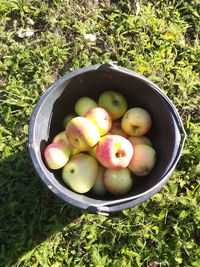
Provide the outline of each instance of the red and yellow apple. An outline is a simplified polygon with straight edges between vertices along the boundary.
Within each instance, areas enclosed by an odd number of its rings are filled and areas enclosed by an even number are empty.
[[[114,169],[120,169],[125,168],[128,166],[133,155],[133,147],[131,143],[125,138],[121,136],[117,135],[106,135],[102,137],[101,138],[97,145],[97,157],[99,161],[105,168]]]
[[[70,156],[70,150],[65,144],[59,143],[51,143],[46,147],[44,151],[44,155],[45,161],[48,167],[53,170],[59,169],[63,167],[68,161]]]
[[[98,105],[103,108],[107,110],[111,115],[113,120],[120,118],[122,116],[123,116],[127,109],[127,102],[125,98],[121,93],[114,91],[106,91],[100,94],[98,101]]]
[[[151,116],[150,115],[145,109],[139,107],[135,107],[126,111],[121,121],[121,126],[124,131],[129,135],[132,136],[142,136],[146,134],[150,129],[152,124]]]
[[[104,109],[100,107],[96,107],[91,109],[86,113],[85,117],[93,122],[97,127],[99,131],[100,135],[101,136],[105,135],[111,129],[112,123],[112,118],[110,114]]]
[[[71,144],[68,139],[66,135],[65,131],[61,131],[63,132],[58,133],[53,139],[52,143],[60,143],[66,145],[70,150],[70,155],[74,155],[79,153],[80,151]]]
[[[128,193],[132,187],[133,183],[130,170],[127,168],[119,170],[111,169],[107,169],[104,173],[103,178],[103,182],[106,189],[111,193],[115,195],[122,195]]]
[[[131,143],[132,145],[141,144],[145,144],[151,146],[152,146],[152,142],[151,141],[148,137],[144,136],[137,137],[133,136],[129,137],[128,139]]]
[[[86,96],[84,97],[82,97],[77,100],[75,104],[75,112],[80,116],[85,116],[86,113],[92,108],[97,107],[97,103],[91,98]]]
[[[67,146],[69,142],[66,136],[65,131],[63,131],[59,133],[53,138],[52,143],[59,143],[63,144]]]
[[[66,135],[70,143],[76,148],[80,151],[89,151],[92,147],[96,145],[100,139],[100,136],[99,131],[97,127],[93,122],[86,118],[82,117],[75,117],[67,124],[66,131]]]
[[[78,154],[72,157],[64,167],[62,171],[62,178],[65,184],[67,185],[73,190],[78,193],[85,193],[89,191],[94,185],[96,181],[98,172],[98,165],[96,160],[90,156],[82,153],[83,154]]]
[[[128,166],[128,167],[135,175],[140,176],[145,176],[149,174],[152,170],[155,165],[156,161],[156,153],[155,149],[147,145],[143,144],[136,144],[138,145],[134,145],[134,153],[132,158]]]

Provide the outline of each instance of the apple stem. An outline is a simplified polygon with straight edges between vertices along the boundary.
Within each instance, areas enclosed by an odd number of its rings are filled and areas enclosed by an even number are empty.
[[[117,158],[125,156],[124,155],[124,153],[122,152],[117,152],[116,155]]]
[[[133,133],[136,133],[138,128],[138,126],[132,126]]]

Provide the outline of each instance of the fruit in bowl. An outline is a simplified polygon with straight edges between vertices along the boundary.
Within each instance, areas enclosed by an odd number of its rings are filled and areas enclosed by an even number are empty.
[[[129,192],[133,184],[133,179],[132,179],[130,170],[126,168],[119,170],[107,169],[104,173],[103,177],[103,181],[105,186],[109,192],[115,195],[123,195]]]
[[[86,113],[85,117],[93,122],[97,127],[99,131],[100,135],[101,136],[105,135],[111,129],[112,123],[112,118],[108,111],[100,107],[96,107],[91,109]]]
[[[82,97],[80,98],[76,101],[74,109],[77,115],[78,114],[80,116],[85,116],[86,113],[92,108],[97,107],[97,103],[91,98],[86,96],[87,97]]]
[[[121,93],[114,91],[105,91],[99,96],[98,103],[99,106],[107,110],[111,115],[113,120],[120,118],[126,111],[127,109],[127,102],[125,98]]]
[[[156,151],[151,147],[147,145],[143,144],[137,144],[135,145],[134,146],[134,154],[130,162],[128,167],[135,175],[140,176],[145,176],[149,174],[155,165],[156,159]]]
[[[63,122],[65,130],[53,137],[52,143],[47,146],[44,152],[44,158],[48,167],[53,170],[62,169],[62,179],[66,186],[77,193],[84,194],[90,191],[93,195],[100,196],[106,196],[107,194],[120,195],[127,194],[133,186],[133,177],[137,175],[141,179],[152,171],[156,163],[156,152],[150,139],[146,135],[152,127],[152,119],[148,111],[140,107],[129,107],[125,98],[121,93],[114,91],[106,91],[100,94],[97,102],[90,97],[84,96],[75,101],[74,107],[75,113],[71,113],[66,116]]]
[[[129,135],[132,136],[142,136],[146,134],[150,129],[152,124],[152,120],[150,115],[145,109],[138,107],[134,107],[130,109],[129,109],[124,115],[121,122],[121,126],[124,131]]]
[[[68,162],[70,155],[70,150],[65,144],[61,143],[51,143],[45,148],[44,155],[45,160],[48,167],[53,170],[59,169],[63,167]]]
[[[100,138],[100,134],[98,129],[96,125],[88,119],[83,117],[75,117],[68,123],[65,132],[68,139],[71,144],[80,151],[87,151],[97,144]]]
[[[109,132],[111,134],[123,136],[123,137],[127,138],[130,136],[126,133],[125,133],[121,127],[121,120],[118,119],[118,120],[113,121],[112,126]]]
[[[99,161],[105,168],[112,169],[122,169],[127,167],[128,166],[133,155],[133,147],[129,141],[125,138],[121,136],[117,135],[104,135],[100,140],[97,146],[97,157]]]
[[[69,161],[64,167],[62,171],[62,176],[64,183],[68,185],[70,188],[76,192],[81,193],[85,193],[87,192],[94,186],[98,172],[98,165],[96,160],[90,156],[85,154],[79,154],[74,156],[69,160]]]
[[[144,136],[137,137],[133,136],[130,136],[128,139],[131,143],[133,146],[137,144],[145,144],[149,146],[152,146],[152,142],[151,141],[148,137]]]
[[[63,121],[63,128],[65,129],[69,121],[73,118],[77,116],[75,113],[71,113],[67,115],[66,115]]]
[[[74,155],[79,153],[80,151],[71,144],[68,139],[65,133],[65,131],[61,131],[63,132],[58,133],[53,139],[52,143],[59,143],[63,144],[70,149],[70,155]]]
[[[106,169],[103,166],[99,165],[98,172],[96,177],[96,181],[92,189],[92,193],[94,193],[94,194],[99,196],[103,196],[107,194],[107,190],[106,187],[103,182],[104,173]]]

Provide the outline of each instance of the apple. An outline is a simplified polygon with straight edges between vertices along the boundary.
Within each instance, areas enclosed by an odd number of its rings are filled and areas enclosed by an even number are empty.
[[[97,145],[95,145],[95,146],[91,148],[88,152],[88,154],[97,160],[98,160],[97,155],[96,148],[97,150]]]
[[[77,116],[75,113],[71,113],[69,114],[65,117],[63,121],[63,125],[64,129],[65,129],[69,121],[73,118]]]
[[[92,108],[97,107],[97,104],[92,98],[88,97],[84,96],[86,97],[82,97],[77,100],[75,104],[75,112],[80,116],[85,116],[86,113]]]
[[[137,107],[135,107],[126,111],[121,121],[121,126],[124,131],[131,136],[142,136],[146,134],[150,129],[152,124],[151,116],[150,115],[145,109]]]
[[[112,118],[110,114],[104,109],[100,107],[96,107],[91,109],[86,113],[85,117],[93,122],[97,127],[99,131],[100,135],[101,136],[105,135],[111,129],[112,123]]]
[[[45,161],[48,167],[53,170],[59,169],[63,167],[68,161],[70,156],[70,150],[65,144],[59,143],[51,143],[46,147],[44,151],[44,155]]]
[[[96,160],[90,156],[82,153],[76,155],[72,157],[64,167],[62,171],[62,178],[65,184],[67,185],[73,190],[78,193],[85,193],[89,191],[94,185],[96,181],[97,177],[98,169],[98,165]]]
[[[145,144],[151,146],[152,146],[152,142],[151,141],[148,137],[144,136],[142,136],[138,137],[132,136],[127,139],[130,141],[133,146],[137,144]]]
[[[53,138],[52,143],[59,143],[63,144],[67,146],[69,142],[66,136],[65,131],[63,131],[59,133]]]
[[[125,194],[129,192],[133,184],[133,180],[132,179],[130,170],[127,168],[119,170],[111,169],[107,169],[104,173],[103,177],[103,181],[104,185],[109,192],[115,195],[121,195]]]
[[[128,166],[133,155],[133,147],[131,143],[125,138],[121,136],[117,135],[106,135],[102,137],[101,138],[97,145],[97,157],[99,161],[105,168],[114,169],[120,169],[125,168]]]
[[[92,147],[96,145],[100,139],[100,136],[99,131],[96,125],[88,119],[83,117],[75,117],[67,124],[66,131],[66,135],[70,143],[76,148],[80,151],[89,151]]]
[[[113,120],[112,126],[109,132],[110,134],[124,136],[122,137],[128,138],[128,134],[123,131],[121,127],[121,121],[119,120],[115,120],[114,122]]]
[[[70,150],[70,155],[74,155],[79,153],[80,151],[71,144],[68,139],[66,135],[65,131],[63,131],[59,133],[53,138],[52,143],[60,143],[66,145]]]
[[[98,171],[95,184],[92,189],[92,193],[96,194],[94,195],[98,195],[102,196],[106,194],[107,192],[107,191],[103,183],[103,175],[106,169],[103,166],[99,165]]]
[[[105,91],[99,96],[98,103],[99,106],[107,110],[111,115],[113,120],[120,118],[126,112],[127,108],[127,102],[124,96],[118,92],[114,91]]]
[[[156,160],[156,153],[155,149],[147,145],[143,144],[137,144],[135,145],[134,146],[134,153],[132,158],[130,162],[128,167],[135,175],[140,176],[144,176],[150,173],[154,166],[155,166]]]

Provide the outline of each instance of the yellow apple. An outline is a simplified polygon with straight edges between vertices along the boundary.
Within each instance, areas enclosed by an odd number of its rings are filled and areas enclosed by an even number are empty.
[[[62,171],[62,178],[65,184],[67,185],[73,190],[78,193],[85,193],[89,191],[94,185],[96,181],[97,177],[98,169],[98,165],[96,160],[90,156],[82,153],[83,154],[78,154],[72,157],[69,161],[64,167]]]
[[[121,121],[121,126],[122,128],[128,135],[133,136],[142,136],[146,134],[150,129],[152,124],[151,116],[150,115],[145,109],[139,107],[135,107],[128,110],[127,111],[124,115]]]

